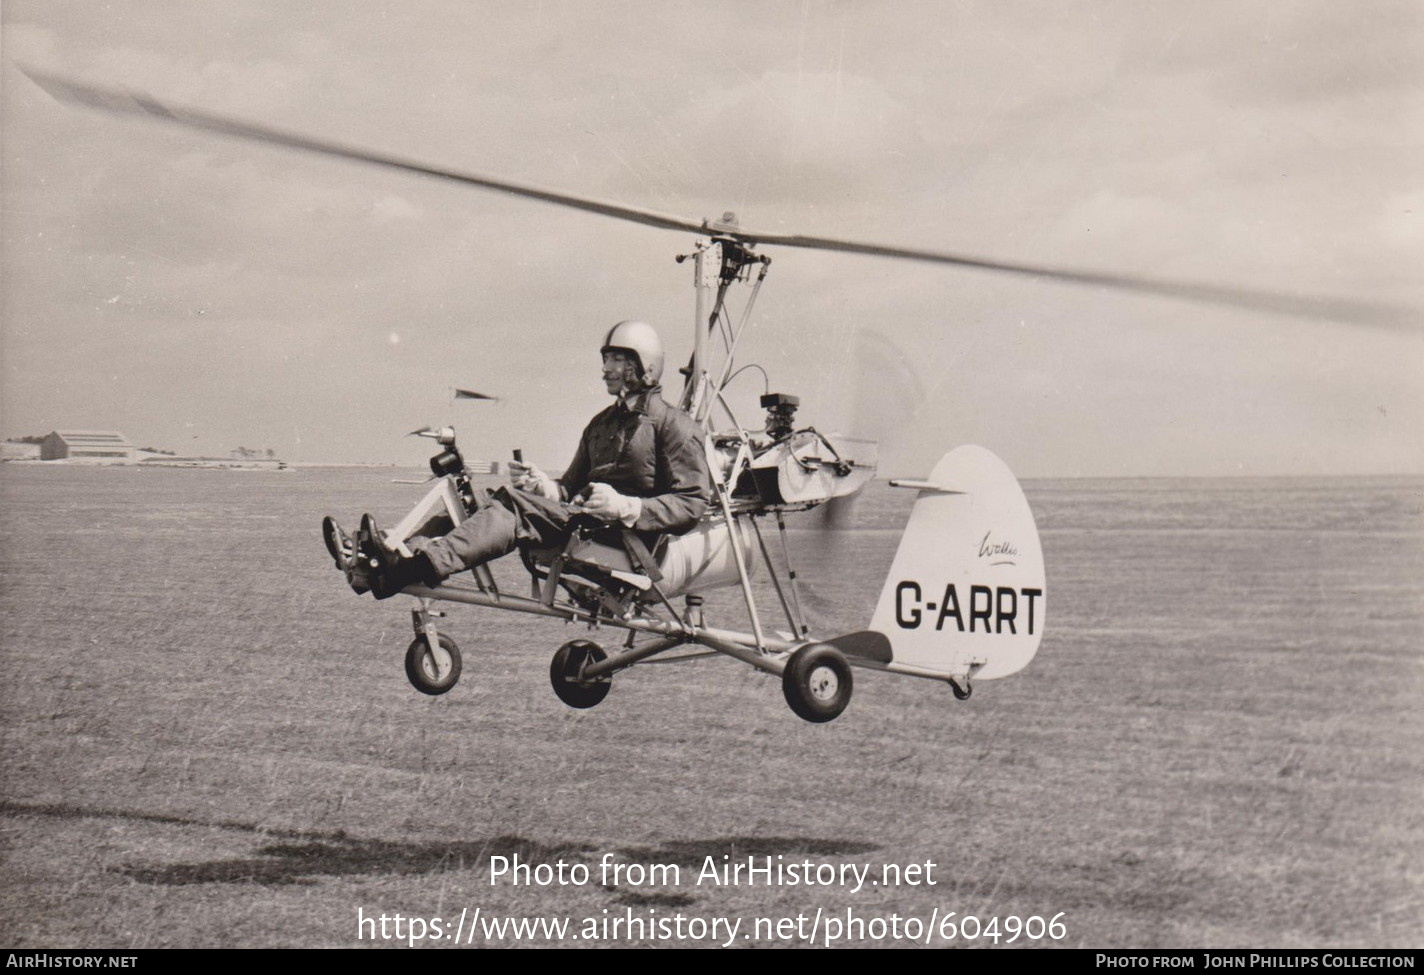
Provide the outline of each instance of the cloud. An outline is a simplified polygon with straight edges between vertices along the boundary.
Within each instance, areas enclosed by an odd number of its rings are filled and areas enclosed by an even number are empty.
[[[1402,92],[1416,94],[1424,77],[1424,61],[1419,54],[1424,32],[1424,9],[1410,0],[1370,0],[1342,5],[1329,0],[1293,0],[1269,5],[1228,3],[1199,5],[1195,16],[1175,18],[1158,30],[1145,29],[1158,12],[1148,4],[1121,11],[1138,43],[1124,49],[1123,68],[1133,73],[1157,77],[1172,73],[1201,73],[1209,78],[1214,95],[1223,103],[1279,107],[1332,100],[1358,100],[1377,93]]]
[[[1392,195],[1382,203],[1376,223],[1381,239],[1395,246],[1417,250],[1424,247],[1424,187]]]
[[[53,62],[58,45],[58,36],[55,30],[28,23],[15,23],[7,21],[4,26],[4,47],[6,58],[17,64],[27,66],[41,66]]]
[[[404,220],[419,220],[423,215],[422,209],[400,196],[392,195],[387,195],[374,202],[371,207],[371,217],[377,225],[381,225]]]
[[[292,3],[66,5],[7,3],[5,55],[249,119],[429,161],[696,218],[736,209],[747,226],[915,245],[1029,261],[1275,287],[1419,296],[1420,141],[1411,106],[1413,18],[1401,3],[1210,5],[1206,14],[1171,3],[1012,7],[999,4],[598,5],[365,4],[359,17]],[[593,336],[619,318],[644,317],[663,326],[671,361],[685,361],[690,309],[685,237],[404,175],[61,108],[11,72],[4,96],[6,364],[21,363],[5,395],[37,418],[52,405],[141,415],[156,442],[165,416],[203,418],[249,443],[248,422],[282,430],[284,416],[300,416],[320,456],[392,456],[385,437],[444,417],[446,386],[499,387],[512,403],[499,436],[561,464],[600,395]],[[1400,379],[1415,348],[1240,313],[885,260],[769,248],[777,263],[743,348],[782,391],[801,394],[808,423],[852,412],[858,363],[882,377],[888,402],[868,404],[932,460],[951,438],[980,440],[1044,473],[1219,471],[1208,430],[1231,455],[1284,469],[1314,428],[1336,443],[1331,415],[1359,413],[1361,390],[1390,390],[1389,426],[1357,424],[1366,458],[1419,414]],[[746,377],[733,390],[743,422],[754,422],[759,382]],[[904,352],[903,360],[855,339],[869,325]],[[921,384],[926,405],[910,421],[898,392]],[[1251,430],[1250,418],[1273,421],[1290,443]],[[52,394],[78,374],[97,388]],[[1326,355],[1340,370],[1324,376],[1311,365]]]

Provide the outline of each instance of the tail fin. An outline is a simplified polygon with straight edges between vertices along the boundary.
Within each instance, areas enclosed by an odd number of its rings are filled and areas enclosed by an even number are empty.
[[[873,659],[888,670],[933,677],[989,679],[1011,675],[1026,666],[1037,652],[1046,620],[1045,567],[1037,529],[1023,492],[1008,467],[987,449],[964,445],[943,456],[927,480],[897,484],[920,489],[869,629],[828,641],[852,655]]]

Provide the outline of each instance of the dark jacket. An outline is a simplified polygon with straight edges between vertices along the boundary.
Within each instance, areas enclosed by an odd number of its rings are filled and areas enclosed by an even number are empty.
[[[639,395],[617,403],[596,415],[585,428],[576,455],[559,480],[565,499],[571,499],[590,483],[604,482],[618,492],[643,499],[642,512],[633,527],[637,531],[681,533],[691,529],[701,517],[710,498],[710,482],[701,432],[689,414],[664,402],[659,388],[655,387]]]

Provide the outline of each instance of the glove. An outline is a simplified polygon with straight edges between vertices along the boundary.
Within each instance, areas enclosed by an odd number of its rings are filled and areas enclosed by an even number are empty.
[[[621,494],[606,484],[594,482],[584,490],[584,499],[579,510],[605,522],[617,522],[631,528],[640,516],[642,509],[642,499]]]
[[[539,495],[549,500],[560,501],[561,497],[558,484],[548,475],[537,467],[516,461],[509,461],[510,480],[513,487],[526,492]]]

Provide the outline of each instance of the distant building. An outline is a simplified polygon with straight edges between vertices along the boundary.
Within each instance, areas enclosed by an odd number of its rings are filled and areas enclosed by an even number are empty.
[[[0,460],[37,460],[40,456],[40,444],[9,441],[0,442]]]
[[[46,436],[40,445],[40,460],[75,459],[113,461],[133,461],[137,459],[137,449],[120,433],[112,431],[55,431]]]

